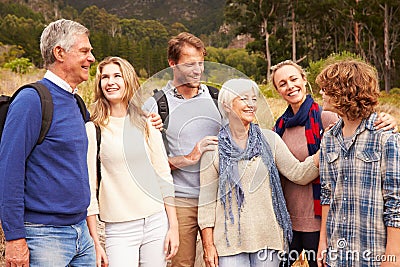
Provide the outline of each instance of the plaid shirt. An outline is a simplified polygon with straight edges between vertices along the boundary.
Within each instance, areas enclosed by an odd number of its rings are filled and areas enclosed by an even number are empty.
[[[321,205],[331,205],[327,218],[328,262],[330,266],[350,267],[359,266],[380,266],[380,256],[385,254],[386,244],[386,227],[393,227],[400,228],[400,139],[399,134],[374,130],[373,124],[378,114],[374,113],[367,119],[362,121],[351,140],[344,141],[342,133],[343,120],[339,121],[332,129],[325,133],[321,146],[320,173],[322,190]]]

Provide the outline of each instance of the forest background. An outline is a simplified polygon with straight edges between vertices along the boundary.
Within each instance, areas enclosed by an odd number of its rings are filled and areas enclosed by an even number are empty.
[[[326,64],[340,58],[354,58],[367,61],[377,68],[382,89],[380,110],[390,112],[400,123],[400,1],[396,0],[210,0],[24,0],[0,0],[0,94],[10,94],[22,84],[40,79],[44,73],[39,48],[39,40],[41,32],[48,23],[59,18],[64,18],[79,21],[91,31],[90,39],[94,49],[93,53],[98,61],[109,55],[121,56],[132,63],[143,81],[160,71],[168,67],[166,52],[167,42],[173,36],[183,31],[191,32],[202,39],[207,47],[207,61],[225,64],[242,72],[259,83],[272,111],[274,119],[283,112],[286,106],[269,83],[270,67],[284,59],[291,59],[306,68],[314,97],[319,101],[318,89],[314,82],[315,77]],[[95,72],[96,62],[91,68],[91,79],[81,85],[80,91],[86,103],[90,105],[92,101],[93,76]],[[0,267],[3,262],[4,250],[0,241]]]

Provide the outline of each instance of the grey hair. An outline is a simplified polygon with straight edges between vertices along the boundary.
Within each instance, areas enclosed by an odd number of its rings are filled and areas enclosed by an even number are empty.
[[[234,99],[242,94],[247,91],[253,90],[258,97],[260,93],[260,90],[257,84],[253,81],[249,79],[241,78],[231,79],[225,82],[222,86],[219,93],[218,98],[218,107],[220,111],[223,118],[223,123],[227,123],[228,117],[224,107],[231,107]]]
[[[74,44],[76,39],[75,36],[85,34],[89,37],[89,30],[84,26],[77,22],[69,20],[64,19],[60,19],[49,24],[43,31],[40,40],[40,48],[45,67],[47,67],[55,62],[55,58],[53,53],[53,49],[57,46],[61,47],[67,51],[69,51]]]

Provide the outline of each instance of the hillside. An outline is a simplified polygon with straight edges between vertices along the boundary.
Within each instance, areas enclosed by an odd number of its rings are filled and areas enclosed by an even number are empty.
[[[120,17],[142,19],[148,19],[157,20],[163,23],[170,24],[176,22],[180,22],[190,29],[193,33],[198,34],[202,33],[207,34],[217,30],[222,23],[223,19],[223,11],[226,0],[116,0],[112,1],[106,0],[64,0],[64,3],[72,6],[80,11],[89,6],[95,5],[106,10],[110,13]]]
[[[0,0],[0,3],[16,3],[25,5],[33,10],[42,14],[46,19],[56,17],[61,9],[68,7],[69,13],[71,7],[79,12],[90,6],[95,5],[100,8],[104,8],[109,13],[116,15],[121,18],[135,18],[141,20],[156,20],[164,24],[170,24],[179,22],[186,26],[191,32],[197,35],[204,34],[209,34],[218,30],[223,22],[223,15],[225,0],[131,0],[45,0]]]

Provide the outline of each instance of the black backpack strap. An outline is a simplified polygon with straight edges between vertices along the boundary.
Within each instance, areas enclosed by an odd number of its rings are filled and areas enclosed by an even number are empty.
[[[10,102],[11,97],[6,95],[1,95],[0,98],[0,142],[1,140],[2,134],[4,127]]]
[[[169,149],[169,145],[167,140],[166,131],[168,127],[169,121],[169,108],[167,98],[163,90],[159,90],[155,89],[152,91],[154,92],[153,97],[156,101],[158,109],[158,113],[160,116],[162,120],[163,124],[163,129],[161,132],[164,144],[167,153],[168,155]]]
[[[216,103],[218,109],[218,100],[219,90],[215,87],[208,85],[207,85],[210,94],[215,103]]]
[[[34,88],[37,92],[39,95],[41,103],[42,117],[42,123],[40,132],[37,144],[41,144],[43,141],[51,125],[52,120],[53,116],[53,104],[52,97],[47,87],[41,83],[40,82],[37,82],[33,83],[27,84],[21,87],[15,92],[11,98],[10,103],[15,99],[19,92],[26,88]]]
[[[160,116],[164,125],[163,126],[164,130],[168,128],[169,118],[169,108],[167,98],[163,90],[159,90],[155,89],[152,91],[154,92],[153,97],[156,101],[158,109],[158,113]]]
[[[209,92],[212,98],[214,103],[216,106],[218,111],[220,112],[221,118],[222,116],[222,115],[220,111],[219,110],[218,104],[218,100],[219,90],[215,87],[208,85],[207,86],[209,90]]]
[[[96,133],[97,149],[96,160],[96,164],[97,182],[97,187],[96,194],[98,200],[99,194],[100,185],[101,179],[101,165],[100,154],[101,136],[101,130],[99,126],[95,125]]]
[[[87,109],[85,104],[83,100],[78,94],[74,94],[74,96],[76,100],[81,113],[84,121],[85,123],[89,121],[89,120],[88,116],[89,117],[87,113]]]

